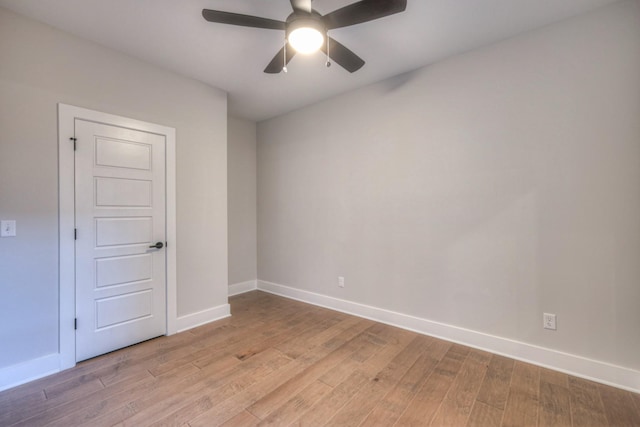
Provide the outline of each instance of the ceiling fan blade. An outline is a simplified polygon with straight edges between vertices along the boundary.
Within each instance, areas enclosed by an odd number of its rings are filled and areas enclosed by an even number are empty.
[[[325,25],[329,30],[362,23],[384,17],[404,11],[407,4],[407,0],[362,0],[324,15],[322,19]]]
[[[275,74],[279,73],[283,70],[284,64],[285,47],[283,47],[275,56],[267,66],[264,70],[265,73]],[[294,56],[295,56],[296,52],[293,48],[289,46],[286,50],[286,63],[288,64]]]
[[[259,17],[228,12],[205,9],[203,9],[202,14],[207,21],[212,22],[234,25],[257,28],[281,30],[285,30],[286,26],[285,22]]]
[[[364,60],[333,38],[329,37],[329,55],[331,59],[351,73],[352,73],[358,70],[365,64]],[[327,46],[323,45],[321,49],[326,55]]]
[[[312,9],[311,0],[290,0],[291,4],[292,7],[295,12],[302,11],[307,13],[311,13]]]

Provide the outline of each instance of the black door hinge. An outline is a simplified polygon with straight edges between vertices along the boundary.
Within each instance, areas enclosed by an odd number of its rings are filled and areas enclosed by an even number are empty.
[[[76,146],[77,138],[73,137],[71,137],[70,140],[74,142],[73,143],[74,151],[76,151]]]
[[[74,330],[77,330],[77,318],[75,318],[74,321]]]
[[[77,229],[74,228],[74,240],[77,240]]]

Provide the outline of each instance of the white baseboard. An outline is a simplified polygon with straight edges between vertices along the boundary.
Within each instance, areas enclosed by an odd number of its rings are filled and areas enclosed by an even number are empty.
[[[251,291],[257,289],[257,280],[252,280],[229,285],[228,294],[229,297]]]
[[[255,288],[245,282],[233,286],[235,290],[243,290],[240,293],[257,289],[292,299],[350,314],[487,351],[616,387],[639,393],[640,389],[640,372],[635,370],[554,350],[433,321],[383,309],[264,281],[258,280]],[[56,353],[0,369],[0,391],[4,390],[56,373],[60,371],[60,355]],[[230,316],[230,305],[224,304],[213,308],[177,318],[178,333]]]
[[[219,306],[182,316],[177,318],[177,333],[181,332],[230,316],[230,304],[224,304]]]
[[[640,372],[635,370],[547,348],[471,330],[370,306],[298,289],[265,281],[257,280],[257,289],[288,298],[350,314],[431,336],[498,354],[533,364],[634,392],[640,392]]]
[[[56,373],[60,371],[60,356],[57,352],[49,355],[41,357],[18,364],[10,366],[4,368],[0,368],[0,392],[7,389],[18,386],[31,381]]]

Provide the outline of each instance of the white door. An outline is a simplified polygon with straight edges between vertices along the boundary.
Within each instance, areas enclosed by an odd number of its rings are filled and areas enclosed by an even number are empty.
[[[75,154],[76,230],[76,361],[82,360],[149,339],[166,333],[166,281],[165,234],[165,136],[75,118],[76,150]]]

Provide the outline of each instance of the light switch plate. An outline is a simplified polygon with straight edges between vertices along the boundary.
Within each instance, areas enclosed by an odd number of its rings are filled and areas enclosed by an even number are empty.
[[[0,237],[12,237],[16,236],[16,221],[14,220],[3,220],[1,221],[0,222]]]

